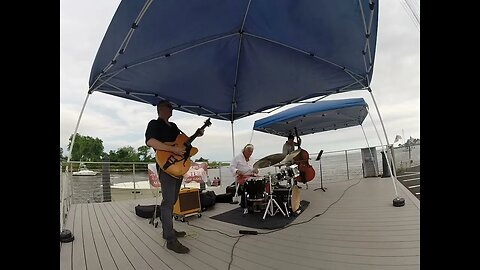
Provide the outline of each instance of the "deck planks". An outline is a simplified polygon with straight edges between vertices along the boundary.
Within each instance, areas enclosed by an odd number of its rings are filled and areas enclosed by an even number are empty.
[[[188,222],[174,221],[174,228],[187,231],[187,236],[179,240],[192,250],[188,255],[178,254],[166,249],[162,234],[161,224],[156,228],[143,219],[135,215],[134,206],[138,204],[155,204],[155,198],[115,202],[73,205],[67,219],[66,228],[71,230],[75,237],[74,242],[61,244],[61,269],[69,270],[86,269],[228,269],[234,243],[233,260],[230,269],[289,269],[301,270],[314,269],[352,269],[415,270],[420,269],[420,203],[406,193],[410,191],[398,187],[398,194],[406,200],[405,207],[392,207],[392,200],[396,197],[391,181],[380,178],[365,178],[329,183],[326,192],[319,190],[313,191],[320,183],[309,184],[309,189],[301,189],[301,198],[310,201],[310,206],[294,221],[293,225],[276,232],[265,234],[239,236],[238,230],[248,228],[211,219],[208,217],[230,210],[239,205],[225,204],[217,204],[211,209],[203,213],[201,218],[194,216],[187,218]],[[267,230],[256,230],[261,233]]]

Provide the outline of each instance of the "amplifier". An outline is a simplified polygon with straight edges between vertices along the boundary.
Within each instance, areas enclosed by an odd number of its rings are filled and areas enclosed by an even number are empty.
[[[173,210],[174,218],[177,219],[180,217],[182,221],[184,221],[184,217],[196,214],[200,217],[201,207],[199,192],[199,189],[193,188],[182,188],[180,190],[178,199],[175,204]]]

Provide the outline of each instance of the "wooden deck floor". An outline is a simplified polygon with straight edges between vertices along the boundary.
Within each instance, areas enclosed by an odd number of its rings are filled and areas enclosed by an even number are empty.
[[[251,229],[214,220],[208,217],[230,210],[238,205],[218,203],[214,208],[203,213],[201,218],[194,216],[187,218],[189,224],[175,221],[174,228],[187,231],[187,237],[179,240],[191,249],[190,253],[185,255],[177,254],[167,249],[163,240],[161,225],[156,229],[145,219],[135,216],[134,206],[138,204],[154,204],[156,199],[148,199],[102,203],[81,204],[73,205],[70,211],[65,228],[71,230],[76,239],[72,242],[62,244],[60,254],[60,265],[63,270],[98,269],[228,269],[231,263],[230,269],[283,269],[293,270],[314,269],[401,270],[420,269],[420,202],[401,184],[397,182],[398,194],[405,199],[406,205],[402,207],[394,207],[391,202],[395,196],[391,178],[366,178],[327,184],[326,192],[313,189],[319,186],[315,183],[310,184],[308,190],[301,189],[301,199],[310,201],[310,205],[292,224],[312,219],[306,223],[292,226],[273,233],[261,235],[238,235],[238,229]],[[231,254],[234,243],[233,257],[231,261]]]

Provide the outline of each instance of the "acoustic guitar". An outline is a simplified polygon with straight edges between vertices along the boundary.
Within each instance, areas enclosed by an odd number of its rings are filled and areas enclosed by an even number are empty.
[[[195,139],[199,135],[200,131],[211,125],[210,118],[208,118],[204,123],[204,125],[197,130],[193,136],[189,137],[184,134],[179,134],[174,142],[165,142],[165,144],[176,147],[183,148],[186,152],[182,156],[169,151],[157,150],[156,153],[156,161],[159,165],[162,170],[168,174],[176,178],[180,178],[188,171],[192,164],[190,157],[198,153],[198,148],[192,146],[191,144]]]

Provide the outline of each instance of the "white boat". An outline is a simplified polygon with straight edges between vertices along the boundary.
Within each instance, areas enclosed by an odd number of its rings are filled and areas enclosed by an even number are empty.
[[[93,171],[89,169],[83,164],[81,164],[78,171],[72,173],[73,176],[95,176],[99,173],[94,171]]]

